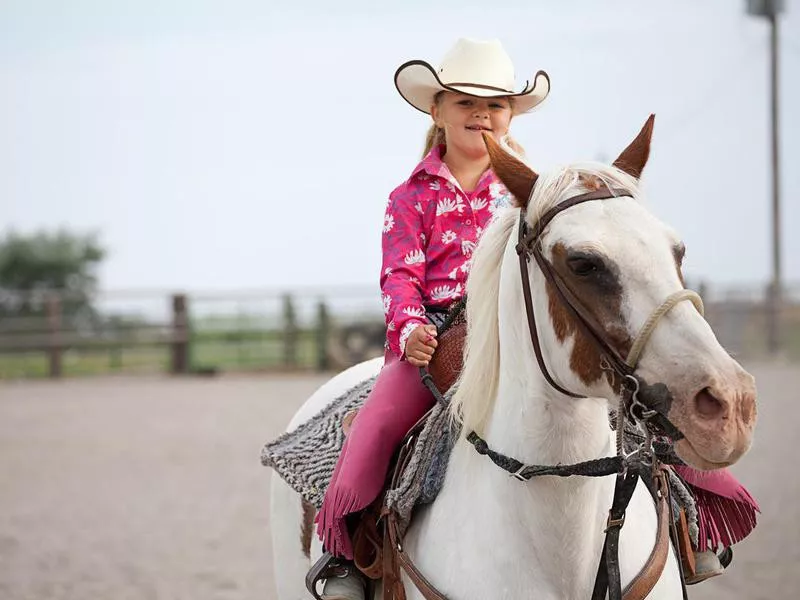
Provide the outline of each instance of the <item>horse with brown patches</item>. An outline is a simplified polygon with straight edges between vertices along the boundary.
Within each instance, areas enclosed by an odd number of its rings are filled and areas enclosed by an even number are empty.
[[[618,492],[619,477],[511,477],[476,449],[479,441],[499,456],[512,457],[524,465],[568,465],[618,455],[617,434],[608,427],[608,409],[621,407],[624,418],[637,418],[674,438],[677,455],[696,469],[714,469],[735,463],[749,448],[756,419],[754,379],[722,348],[702,315],[702,301],[684,287],[679,265],[683,250],[678,235],[644,208],[638,183],[649,154],[653,117],[612,166],[575,164],[551,174],[538,175],[514,155],[488,141],[493,169],[517,199],[517,206],[498,214],[476,248],[467,290],[467,337],[463,370],[450,408],[465,432],[452,451],[444,485],[434,503],[417,512],[403,543],[403,550],[435,589],[451,600],[540,598],[551,599],[605,597],[595,584],[602,556],[612,563],[606,585],[621,588],[636,580],[635,590],[624,597],[682,598],[679,564],[673,552],[659,552],[660,568],[647,571],[661,536],[664,518],[643,482],[634,480],[622,519],[608,509]],[[300,550],[301,506],[298,496],[275,477],[272,492],[273,538],[279,599],[303,599],[303,576],[310,563]],[[308,400],[289,425],[295,428],[349,387],[378,371],[379,359],[353,367],[329,381]],[[606,528],[618,535],[618,553],[606,553]],[[416,600],[427,596],[406,580],[407,596]],[[649,580],[640,586],[642,570],[649,572]]]

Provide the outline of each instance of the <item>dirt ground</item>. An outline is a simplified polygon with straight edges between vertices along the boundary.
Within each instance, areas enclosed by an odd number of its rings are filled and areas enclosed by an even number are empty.
[[[273,599],[268,511],[269,471],[259,464],[261,444],[279,433],[299,404],[323,381],[323,377],[227,376],[214,379],[112,378],[40,382],[0,383],[0,600]],[[760,419],[753,450],[733,469],[760,502],[763,513],[756,531],[735,549],[734,564],[724,576],[689,589],[692,600],[718,598],[751,600],[800,597],[800,476],[793,462],[800,423],[800,367],[748,364],[758,381]]]

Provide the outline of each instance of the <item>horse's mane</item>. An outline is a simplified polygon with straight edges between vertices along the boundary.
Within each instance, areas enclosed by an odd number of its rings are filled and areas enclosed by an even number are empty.
[[[499,291],[504,254],[511,234],[519,217],[519,208],[509,208],[498,212],[483,234],[474,253],[471,269],[466,283],[467,305],[466,310],[468,330],[465,347],[464,364],[456,392],[451,402],[451,417],[462,424],[464,435],[472,430],[482,431],[493,407],[498,385],[500,362],[499,323]],[[616,168],[598,163],[577,163],[549,174],[539,175],[528,206],[527,221],[530,226],[545,212],[562,201],[581,193],[595,189],[601,185],[629,190],[638,199],[638,180]],[[518,268],[516,260],[512,267]]]

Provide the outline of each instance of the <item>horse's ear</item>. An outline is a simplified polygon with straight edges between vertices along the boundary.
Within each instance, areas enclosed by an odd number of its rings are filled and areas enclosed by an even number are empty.
[[[637,179],[639,179],[646,164],[649,157],[650,149],[650,145],[653,129],[655,115],[651,114],[637,136],[619,156],[614,162],[613,165]]]
[[[489,154],[492,170],[516,199],[519,206],[526,207],[538,175],[523,162],[504,150],[489,133],[482,133]]]

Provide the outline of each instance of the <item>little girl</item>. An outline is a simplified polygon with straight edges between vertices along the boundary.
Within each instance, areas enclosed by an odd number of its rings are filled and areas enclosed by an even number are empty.
[[[391,457],[407,431],[432,406],[434,399],[421,382],[418,367],[427,366],[437,346],[436,329],[426,318],[427,311],[449,307],[463,296],[473,248],[498,206],[510,203],[510,195],[489,168],[489,159],[482,135],[485,131],[522,152],[507,136],[512,116],[530,111],[548,96],[549,78],[542,70],[520,92],[514,92],[514,66],[499,42],[460,39],[447,54],[437,70],[420,59],[405,63],[395,72],[395,85],[404,100],[433,119],[422,160],[407,179],[390,194],[383,227],[383,260],[380,282],[387,326],[385,362],[372,391],[352,424],[317,518],[317,531],[328,553],[352,560],[352,547],[345,517],[369,506],[381,491]],[[323,596],[326,600],[357,600],[364,597],[361,580],[346,570],[326,581]]]

